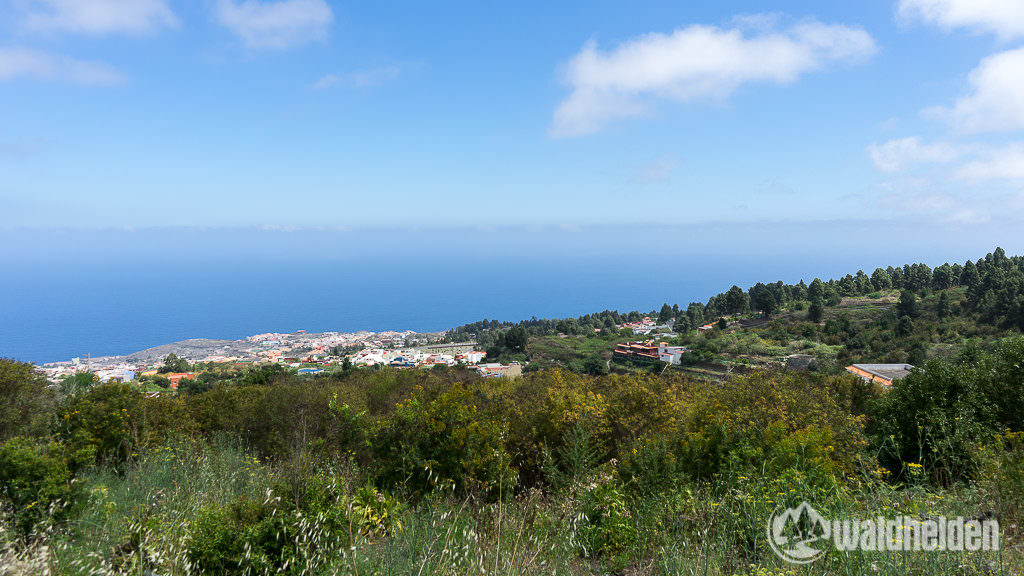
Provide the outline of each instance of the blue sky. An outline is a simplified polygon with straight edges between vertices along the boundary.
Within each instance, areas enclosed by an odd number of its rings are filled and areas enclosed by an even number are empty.
[[[0,0],[0,211],[4,227],[63,228],[237,227],[279,229],[325,228],[547,226],[563,227],[723,222],[915,219],[970,234],[971,226],[1015,230],[1024,212],[1024,9],[1020,0],[910,0],[866,2],[514,2],[347,2],[324,0]]]

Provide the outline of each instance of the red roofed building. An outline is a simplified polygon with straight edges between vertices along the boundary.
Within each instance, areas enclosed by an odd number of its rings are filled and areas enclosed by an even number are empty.
[[[180,381],[184,379],[185,380],[191,380],[195,378],[195,374],[190,372],[188,373],[169,373],[164,376],[170,381],[171,389],[177,390]]]
[[[653,341],[636,341],[632,342],[619,343],[613,353],[613,358],[621,360],[640,362],[655,362],[660,361],[659,350],[659,346]]]

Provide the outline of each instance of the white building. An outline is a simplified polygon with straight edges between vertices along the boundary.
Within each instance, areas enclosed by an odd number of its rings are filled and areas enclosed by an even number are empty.
[[[688,352],[688,348],[681,346],[670,346],[664,343],[659,343],[658,352],[660,361],[674,365],[678,365],[681,361],[681,357],[684,353]]]

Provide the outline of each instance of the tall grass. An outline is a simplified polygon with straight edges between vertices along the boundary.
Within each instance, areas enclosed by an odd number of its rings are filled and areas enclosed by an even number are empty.
[[[289,535],[297,549],[293,562],[283,567],[250,567],[246,574],[431,575],[522,575],[577,574],[686,575],[781,574],[820,575],[1018,575],[1024,563],[1020,548],[1008,540],[1000,552],[831,552],[815,565],[795,567],[775,558],[763,535],[770,512],[793,497],[767,491],[778,489],[777,484],[737,480],[737,485],[703,486],[628,501],[633,534],[628,547],[613,554],[589,554],[583,536],[587,520],[581,518],[578,497],[534,491],[506,501],[486,503],[439,493],[402,512],[401,529],[375,535],[350,531],[351,540],[329,538],[321,519],[307,518]],[[179,467],[166,468],[157,461],[144,464],[121,479],[99,474],[88,479],[95,490],[104,485],[107,493],[92,500],[84,519],[67,533],[52,533],[31,548],[3,555],[3,574],[200,574],[187,555],[189,517],[202,505],[244,495],[259,495],[267,479],[251,478],[244,452],[217,458],[202,456]],[[924,518],[934,515],[971,516],[985,501],[973,488],[932,492],[922,489],[894,490],[879,484],[832,495],[818,507],[830,517],[868,518],[906,513]]]
[[[121,472],[106,468],[96,470],[80,479],[84,484],[88,500],[82,513],[60,536],[59,545],[54,547],[55,559],[60,571],[72,574],[144,572],[153,566],[164,566],[172,573],[189,573],[185,544],[191,523],[203,508],[213,505],[222,505],[244,496],[259,498],[269,490],[271,476],[267,468],[235,442],[219,435],[206,443],[184,438],[174,440],[138,459]]]
[[[1014,538],[1004,538],[1000,552],[954,553],[840,553],[832,551],[814,565],[792,566],[773,555],[765,537],[766,522],[775,510],[807,498],[829,518],[975,516],[991,511],[995,500],[980,487],[957,485],[939,490],[923,484],[899,487],[870,476],[835,484],[820,483],[795,471],[770,478],[727,472],[713,482],[681,484],[654,494],[633,493],[621,485],[609,493],[622,495],[622,506],[595,498],[603,482],[618,482],[610,474],[589,475],[556,492],[536,490],[490,502],[441,490],[399,511],[400,517],[388,530],[365,530],[357,524],[348,499],[347,523],[337,535],[324,515],[290,511],[291,527],[276,536],[288,539],[294,554],[283,564],[252,562],[239,564],[238,574],[437,575],[470,575],[627,574],[631,576],[766,575],[1018,575],[1024,573],[1024,555]],[[191,575],[201,573],[188,554],[196,518],[203,510],[247,499],[265,502],[274,500],[279,471],[260,462],[235,443],[223,438],[204,444],[181,439],[147,454],[121,473],[98,470],[82,478],[89,496],[84,509],[70,525],[42,529],[27,545],[17,545],[0,527],[0,574],[132,574]],[[622,546],[598,549],[595,534]],[[600,515],[613,513],[627,521],[602,523]],[[359,485],[352,477],[343,489]]]

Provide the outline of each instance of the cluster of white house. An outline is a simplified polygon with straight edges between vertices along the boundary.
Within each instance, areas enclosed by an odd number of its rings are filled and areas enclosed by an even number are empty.
[[[102,363],[95,366],[87,362],[82,362],[77,358],[70,364],[39,367],[38,370],[51,381],[55,382],[66,376],[70,376],[80,372],[92,372],[99,382],[129,382],[135,379],[140,369],[146,369],[145,365],[126,363],[116,363],[112,364]]]
[[[674,321],[670,320],[667,324],[659,324],[651,318],[644,316],[641,320],[633,322],[627,322],[616,326],[618,330],[627,329],[632,330],[634,335],[648,335],[654,332],[670,332],[673,327]]]
[[[467,365],[474,365],[480,363],[486,355],[486,352],[474,350],[474,343],[452,343],[431,345],[418,348],[402,349],[364,348],[348,358],[353,364],[367,366],[386,365],[401,368],[428,368],[438,365],[456,366],[460,364]]]

